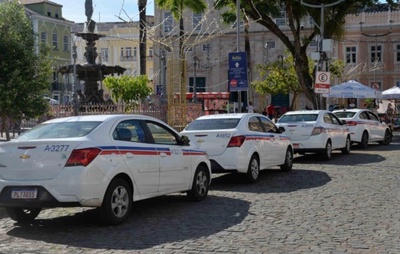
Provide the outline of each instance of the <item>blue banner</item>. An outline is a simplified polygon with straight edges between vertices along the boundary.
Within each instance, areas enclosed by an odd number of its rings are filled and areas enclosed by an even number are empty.
[[[246,52],[232,52],[234,53],[229,53],[229,60],[228,81],[229,92],[238,91],[246,91],[248,88],[247,65],[247,57]]]

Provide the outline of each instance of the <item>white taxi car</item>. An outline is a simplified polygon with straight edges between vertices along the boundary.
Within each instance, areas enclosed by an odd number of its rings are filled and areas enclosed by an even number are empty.
[[[293,150],[291,142],[287,135],[283,134],[281,130],[265,116],[255,113],[239,113],[237,114],[218,114],[201,116],[189,124],[181,133],[189,138],[191,143],[206,151],[209,156],[213,173],[222,173],[233,172],[246,173],[247,177],[250,182],[256,182],[259,178],[260,170],[269,168],[275,166],[280,166],[281,171],[291,171],[293,163]]]
[[[379,142],[380,144],[387,145],[392,141],[392,133],[390,127],[386,123],[382,122],[378,116],[375,113],[368,109],[344,109],[332,111],[340,119],[349,127],[351,136],[351,141],[358,144],[359,148],[367,148],[370,141],[371,142]]]
[[[192,200],[199,201],[206,198],[211,180],[210,162],[205,151],[189,145],[189,140],[158,119],[140,115],[93,115],[62,118],[47,121],[22,134],[17,139],[0,144],[0,207],[5,207],[10,218],[19,222],[28,222],[34,220],[43,208],[75,206],[98,207],[101,222],[112,225],[121,223],[129,216],[132,209],[132,202],[175,192],[186,192]]]
[[[339,118],[329,111],[325,110],[305,110],[303,111],[291,111],[287,112],[278,119],[277,126],[284,127],[286,131],[284,132],[291,138],[294,148],[294,152],[302,154],[307,153],[321,153],[326,160],[331,159],[332,153],[333,150],[340,149],[344,155],[350,153],[351,139],[349,128],[341,122]]]

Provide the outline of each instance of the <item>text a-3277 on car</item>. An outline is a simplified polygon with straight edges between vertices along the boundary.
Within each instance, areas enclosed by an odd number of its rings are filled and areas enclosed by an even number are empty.
[[[188,139],[160,120],[150,117],[138,115],[94,115],[53,119],[43,123],[22,134],[14,140],[0,144],[0,206],[5,207],[9,217],[19,222],[29,222],[35,219],[43,208],[79,206],[98,208],[101,223],[113,225],[121,223],[127,219],[132,209],[131,202],[177,192],[187,192],[189,199],[200,201],[206,198],[211,180],[210,162],[205,151],[190,145]]]

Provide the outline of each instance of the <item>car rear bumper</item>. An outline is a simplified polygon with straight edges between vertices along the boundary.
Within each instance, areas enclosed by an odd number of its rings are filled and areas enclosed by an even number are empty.
[[[216,156],[209,156],[211,164],[211,169],[212,173],[220,173],[233,172],[237,171],[238,172],[243,173],[247,172],[249,160],[250,160],[249,155],[245,154],[241,148],[228,148],[222,155]]]
[[[12,199],[11,194],[14,186],[7,186],[3,188],[0,194],[0,207],[11,207],[38,208],[49,207],[47,208],[56,207],[72,207],[81,206],[79,202],[60,202],[48,191],[44,187],[40,186],[18,186],[18,188],[24,187],[29,188],[27,187],[33,188],[32,187],[37,189],[37,198],[33,199]]]

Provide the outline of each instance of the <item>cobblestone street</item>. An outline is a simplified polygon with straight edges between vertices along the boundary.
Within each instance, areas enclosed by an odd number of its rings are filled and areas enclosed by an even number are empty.
[[[331,161],[322,161],[315,155],[300,156],[295,159],[294,170],[288,173],[281,172],[277,169],[263,171],[259,182],[253,185],[247,184],[241,175],[215,175],[207,201],[196,203],[188,202],[185,194],[176,194],[135,203],[133,215],[126,223],[115,227],[105,227],[97,224],[95,210],[78,208],[50,209],[42,212],[32,225],[19,225],[6,217],[4,213],[0,213],[0,253],[400,253],[400,172],[399,165],[400,137],[397,132],[392,143],[387,146],[372,144],[365,150],[354,148],[349,156],[336,151]]]

